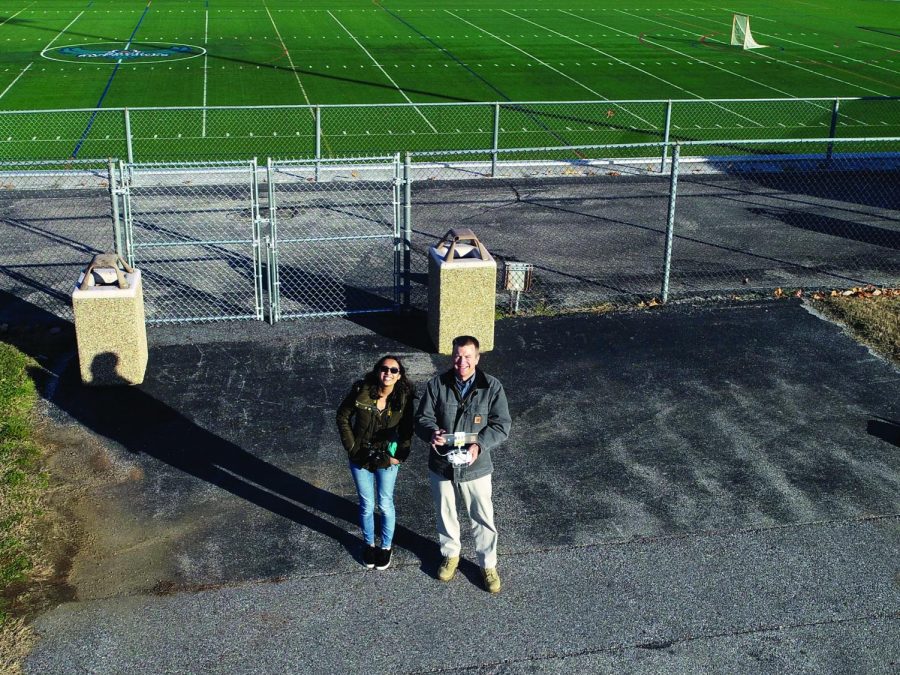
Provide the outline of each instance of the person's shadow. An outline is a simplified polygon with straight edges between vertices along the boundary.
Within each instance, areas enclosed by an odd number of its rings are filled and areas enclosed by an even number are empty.
[[[147,455],[169,466],[214,485],[253,504],[335,540],[361,561],[360,536],[331,520],[344,521],[356,529],[358,522],[357,503],[318,487],[257,457],[231,442],[199,426],[171,407],[148,395],[138,386],[82,386],[77,368],[69,367],[62,375],[53,401],[80,423],[96,433],[114,441],[131,453]],[[428,571],[433,567],[436,547],[432,541],[398,523],[394,543],[416,555]],[[126,381],[117,374],[119,357],[111,352],[96,355],[91,365],[92,375],[103,382]]]
[[[43,396],[81,425],[123,447],[127,452],[152,458],[183,473],[211,484],[268,511],[334,540],[361,562],[361,539],[358,533],[358,506],[356,502],[318,487],[261,459],[238,445],[200,426],[177,410],[149,394],[146,386],[86,386],[82,384],[77,359],[74,354],[75,330],[71,323],[8,293],[0,291],[0,318],[28,317],[29,331],[20,335],[11,330],[0,337],[45,364],[68,364],[55,371],[32,367],[31,374]],[[397,522],[393,544],[410,552],[419,560],[421,569],[435,577],[440,555],[436,541]],[[93,359],[91,366],[94,376],[123,380],[118,374],[119,356],[102,352]],[[459,570],[474,582],[478,579],[478,567],[463,560]]]

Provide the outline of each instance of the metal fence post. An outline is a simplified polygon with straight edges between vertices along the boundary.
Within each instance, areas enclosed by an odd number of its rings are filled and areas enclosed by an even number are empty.
[[[412,217],[411,198],[411,186],[412,178],[410,153],[406,153],[404,160],[404,173],[403,177],[404,185],[403,252],[404,286],[403,292],[404,298],[404,307],[409,308],[411,301],[411,246],[412,228],[411,221]]]
[[[401,238],[402,218],[401,200],[402,178],[400,159],[400,153],[395,153],[392,163],[393,175],[392,185],[393,215],[393,273],[394,281],[393,285],[394,307],[395,312],[399,311],[402,280],[402,242]]]
[[[263,283],[261,237],[261,213],[259,189],[258,162],[255,156],[250,164],[251,178],[251,233],[253,253],[254,301],[254,311],[258,320],[264,320],[263,297]]]
[[[670,138],[672,103],[671,99],[666,102],[665,111],[665,119],[664,134],[660,169],[660,173],[664,173],[667,159],[668,145]]]
[[[108,181],[111,204],[113,224],[114,244],[116,253],[120,256],[125,257],[123,249],[123,238],[121,228],[121,224],[118,193],[114,160],[110,158],[108,161]]]
[[[267,273],[269,308],[269,323],[273,324],[280,319],[280,284],[278,264],[277,235],[277,209],[274,174],[274,164],[272,158],[267,159],[267,175],[269,218],[269,231],[265,237],[267,260]]]
[[[500,106],[499,102],[494,104],[493,116],[492,160],[491,169],[491,177],[495,177],[496,173],[496,167],[498,155],[499,140]]]
[[[661,299],[663,303],[667,302],[668,298],[672,251],[678,174],[680,153],[680,144],[675,144],[673,149],[671,170],[670,177],[670,191],[666,230],[663,278],[662,282]]]
[[[126,158],[128,163],[134,163],[133,147],[133,143],[131,129],[130,112],[127,107],[123,109],[124,119],[126,150]]]
[[[314,109],[315,133],[315,146],[314,150],[315,164],[315,179],[318,183],[319,179],[321,152],[321,106],[316,105]]]
[[[130,164],[126,166],[121,160],[119,160],[118,167],[119,178],[118,183],[120,187],[119,191],[122,197],[122,210],[124,229],[124,258],[131,266],[135,266],[135,260],[133,242],[133,219],[131,205],[131,196],[129,188],[133,178],[133,170]]]
[[[835,138],[836,128],[839,116],[839,109],[840,99],[835,98],[833,102],[832,112],[829,133],[829,138],[831,139]],[[826,160],[830,161],[832,157],[834,144],[833,142],[829,142],[826,153]]]

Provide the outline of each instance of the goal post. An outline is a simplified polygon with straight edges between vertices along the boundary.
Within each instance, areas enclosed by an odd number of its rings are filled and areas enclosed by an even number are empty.
[[[755,41],[752,35],[750,25],[750,16],[734,13],[732,21],[732,28],[730,44],[733,46],[739,46],[743,49],[753,49],[766,47]]]

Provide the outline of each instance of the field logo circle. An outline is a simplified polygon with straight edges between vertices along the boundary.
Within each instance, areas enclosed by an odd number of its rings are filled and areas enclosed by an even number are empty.
[[[185,44],[161,43],[140,43],[126,44],[119,42],[103,42],[85,44],[60,46],[44,50],[41,55],[50,60],[76,63],[105,64],[114,65],[120,63],[136,64],[177,61],[201,56],[207,52],[204,48]]]

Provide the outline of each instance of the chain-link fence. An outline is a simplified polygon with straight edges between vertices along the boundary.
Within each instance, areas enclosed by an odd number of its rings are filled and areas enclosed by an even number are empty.
[[[426,306],[426,250],[453,226],[472,228],[499,261],[497,308],[510,311],[542,312],[598,306],[608,302],[633,302],[685,297],[712,297],[785,289],[841,288],[867,284],[890,286],[900,283],[900,198],[896,189],[900,172],[900,138],[881,140],[854,139],[819,141],[719,141],[708,144],[681,144],[668,148],[665,175],[655,165],[628,155],[633,146],[591,147],[448,153],[411,153],[407,162],[410,202],[412,306]]]
[[[269,260],[271,296],[271,314],[274,319],[361,313],[394,309],[399,303],[400,274],[399,189],[399,158],[395,156],[320,163],[314,162],[271,162],[268,183],[270,217]]]
[[[0,164],[0,274],[2,291],[60,317],[71,318],[71,293],[80,273],[95,254],[114,249],[114,234],[112,226],[108,163],[104,160],[84,160],[62,163],[38,162],[32,163]]]
[[[730,139],[861,137],[895,137],[900,135],[900,97],[868,98],[602,101],[461,103],[104,109],[40,111],[0,111],[0,160],[56,160],[81,157],[114,157],[133,162],[228,161],[267,157],[282,159],[302,157],[329,158],[384,155],[410,151],[430,151],[484,148],[499,149],[610,144],[631,144],[633,156],[651,158],[648,147],[638,144]]]
[[[774,154],[770,144],[759,144],[763,151],[722,162],[681,161],[677,170],[677,190],[669,292],[673,297],[788,289],[842,288],[868,284],[893,286],[900,281],[900,159],[900,141],[847,141],[830,143],[786,142],[778,145]],[[704,145],[696,144],[691,154],[704,154]]]
[[[501,311],[536,312],[589,308],[607,303],[717,297],[752,293],[900,284],[900,137],[697,142],[412,153],[402,165],[397,156],[347,160],[270,161],[265,168],[252,161],[193,164],[145,164],[79,161],[0,166],[0,200],[7,243],[0,256],[5,291],[67,318],[72,283],[93,254],[114,247],[143,270],[148,321],[285,318],[389,310],[401,305],[427,307],[427,251],[449,228],[471,227],[499,261],[497,305]],[[635,151],[650,152],[652,160],[635,156]]]
[[[260,247],[257,169],[255,162],[236,162],[213,165],[163,165],[121,164],[117,171],[117,190],[123,198],[124,248],[127,261],[143,270],[145,305],[148,322],[190,320],[262,319],[262,277]]]

